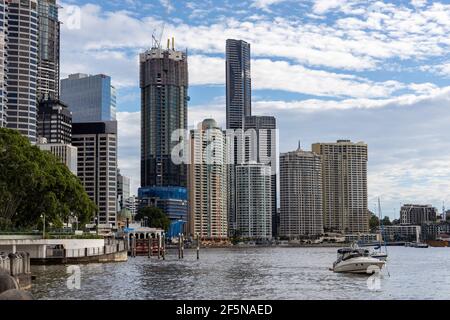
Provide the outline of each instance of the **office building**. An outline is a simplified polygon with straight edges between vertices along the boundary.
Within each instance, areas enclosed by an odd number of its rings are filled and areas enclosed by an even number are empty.
[[[77,148],[69,144],[61,143],[47,143],[47,140],[44,138],[39,138],[37,145],[41,150],[50,152],[62,163],[66,165],[71,172],[75,175],[77,175],[77,170],[78,166],[77,161],[78,161],[77,154]]]
[[[50,99],[55,100],[59,99],[59,86],[60,64],[60,22],[58,16],[58,5],[56,4],[56,0],[38,0],[38,11],[39,25],[38,29],[39,41],[38,43],[39,47],[38,71],[37,84],[37,95],[38,101],[46,100]]]
[[[250,57],[250,44],[242,40],[227,39],[226,44],[226,117],[227,129],[240,129],[244,128],[244,116],[251,116],[251,80]]]
[[[6,127],[7,115],[7,88],[6,86],[7,74],[7,18],[8,13],[7,8],[6,0],[0,0],[0,14],[3,18],[0,21],[0,128]]]
[[[324,227],[324,232],[338,232],[347,234],[356,233],[368,233],[369,229],[369,221],[367,191],[367,171],[368,151],[367,144],[362,142],[354,143],[349,140],[339,140],[335,143],[317,143],[312,145],[312,151],[321,156],[322,162],[322,184]]]
[[[198,234],[202,240],[222,240],[228,238],[227,199],[227,175],[225,135],[214,119],[206,119],[199,125],[198,130],[191,130],[191,160],[189,166],[189,178],[188,182],[189,198],[189,219],[188,226],[189,232],[194,238]]]
[[[254,130],[256,135],[252,138],[252,142],[246,140],[246,161],[255,161],[264,164],[271,166],[271,188],[272,192],[271,196],[272,206],[272,235],[277,236],[278,225],[277,208],[277,177],[278,157],[277,142],[276,119],[272,116],[246,116],[244,122],[244,127],[248,137],[252,137],[252,133],[248,133],[248,130]]]
[[[236,166],[236,236],[243,239],[262,240],[267,240],[272,238],[272,215],[271,182],[271,167],[262,164],[253,163]]]
[[[35,144],[37,140],[37,130],[36,126],[37,118],[37,92],[38,50],[38,21],[37,0],[10,0],[6,2],[8,7],[7,20],[7,87],[7,128],[16,129],[29,139],[32,144]]]
[[[125,208],[129,210],[134,220],[134,217],[137,213],[138,202],[136,197],[134,195],[125,200]]]
[[[118,211],[119,211],[126,207],[126,202],[130,197],[130,183],[131,181],[129,177],[125,176],[120,173],[120,170],[118,170],[117,175],[117,191]]]
[[[111,77],[103,74],[93,75],[81,74],[79,73],[70,75],[65,79],[61,79],[61,100],[70,107],[69,108],[73,115],[72,123],[91,122],[95,122],[116,121],[116,91],[115,87],[111,85]]]
[[[173,221],[180,220],[187,221],[188,207],[188,198],[187,189],[184,187],[142,187],[138,189],[139,208],[148,207],[156,207],[160,209]]]
[[[172,149],[182,140],[171,141],[171,136],[177,130],[187,130],[188,77],[188,71],[187,56],[185,52],[175,50],[173,42],[172,47],[165,50],[160,47],[156,47],[140,54],[141,121],[141,186],[174,186],[187,187],[187,169],[185,164],[176,164],[172,162],[171,155]]]
[[[114,227],[116,226],[117,203],[117,121],[110,121],[108,122],[100,122],[74,123],[72,128],[72,145],[78,148],[78,170],[77,174],[90,198],[94,201],[98,208],[98,220],[99,224],[108,224]]]
[[[298,150],[291,152],[280,154],[280,203],[281,207],[280,216],[280,236],[292,239],[307,237],[316,237],[323,234],[323,221],[321,160],[320,156],[312,152],[303,151],[299,148]]]
[[[71,144],[72,140],[72,114],[66,105],[60,101],[48,99],[47,100],[43,100],[39,103],[38,114],[38,138],[45,138],[50,143],[67,144]]]
[[[438,212],[436,208],[430,205],[406,204],[401,207],[400,214],[400,224],[417,225],[421,225],[428,222],[435,222],[437,219]]]

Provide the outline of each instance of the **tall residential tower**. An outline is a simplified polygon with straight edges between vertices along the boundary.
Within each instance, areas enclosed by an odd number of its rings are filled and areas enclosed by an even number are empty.
[[[7,128],[16,129],[29,139],[31,143],[35,144],[37,140],[37,88],[38,66],[38,6],[36,0],[6,0],[8,10],[7,17],[8,30],[7,37],[7,99]]]
[[[242,40],[227,39],[226,44],[226,115],[227,129],[243,129],[244,116],[251,116],[251,80],[250,57],[250,44]]]
[[[316,237],[323,233],[322,192],[322,188],[321,161],[320,156],[312,152],[302,151],[300,148],[296,151],[280,154],[280,236],[291,238]]]
[[[323,211],[324,219],[324,230],[343,233],[367,233],[369,228],[367,176],[368,146],[362,142],[354,143],[349,140],[339,140],[335,143],[317,143],[312,145],[312,151],[321,156],[322,162]]]

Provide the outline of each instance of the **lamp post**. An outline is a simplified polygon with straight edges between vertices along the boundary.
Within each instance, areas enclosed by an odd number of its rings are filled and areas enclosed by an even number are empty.
[[[95,217],[96,230],[96,234],[98,237],[98,217]]]
[[[41,218],[43,218],[43,236],[42,236],[44,240],[45,238],[45,213],[41,215]]]

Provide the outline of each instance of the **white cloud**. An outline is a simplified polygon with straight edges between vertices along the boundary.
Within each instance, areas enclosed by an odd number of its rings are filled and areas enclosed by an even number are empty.
[[[286,1],[288,0],[254,0],[252,6],[263,10],[269,11],[269,7],[275,4],[281,3]]]
[[[170,0],[159,0],[160,4],[166,9],[167,13],[170,13],[175,9],[173,5],[172,5]]]

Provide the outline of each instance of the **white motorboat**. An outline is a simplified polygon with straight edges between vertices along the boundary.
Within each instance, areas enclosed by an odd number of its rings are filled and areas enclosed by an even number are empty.
[[[337,260],[334,262],[332,270],[338,273],[350,273],[369,274],[373,274],[379,272],[385,264],[386,262],[376,258],[370,256],[369,251],[364,249],[346,248],[342,248],[337,251]]]
[[[388,254],[383,252],[378,251],[374,251],[370,253],[370,256],[373,258],[380,259],[378,260],[386,261],[388,256]]]

